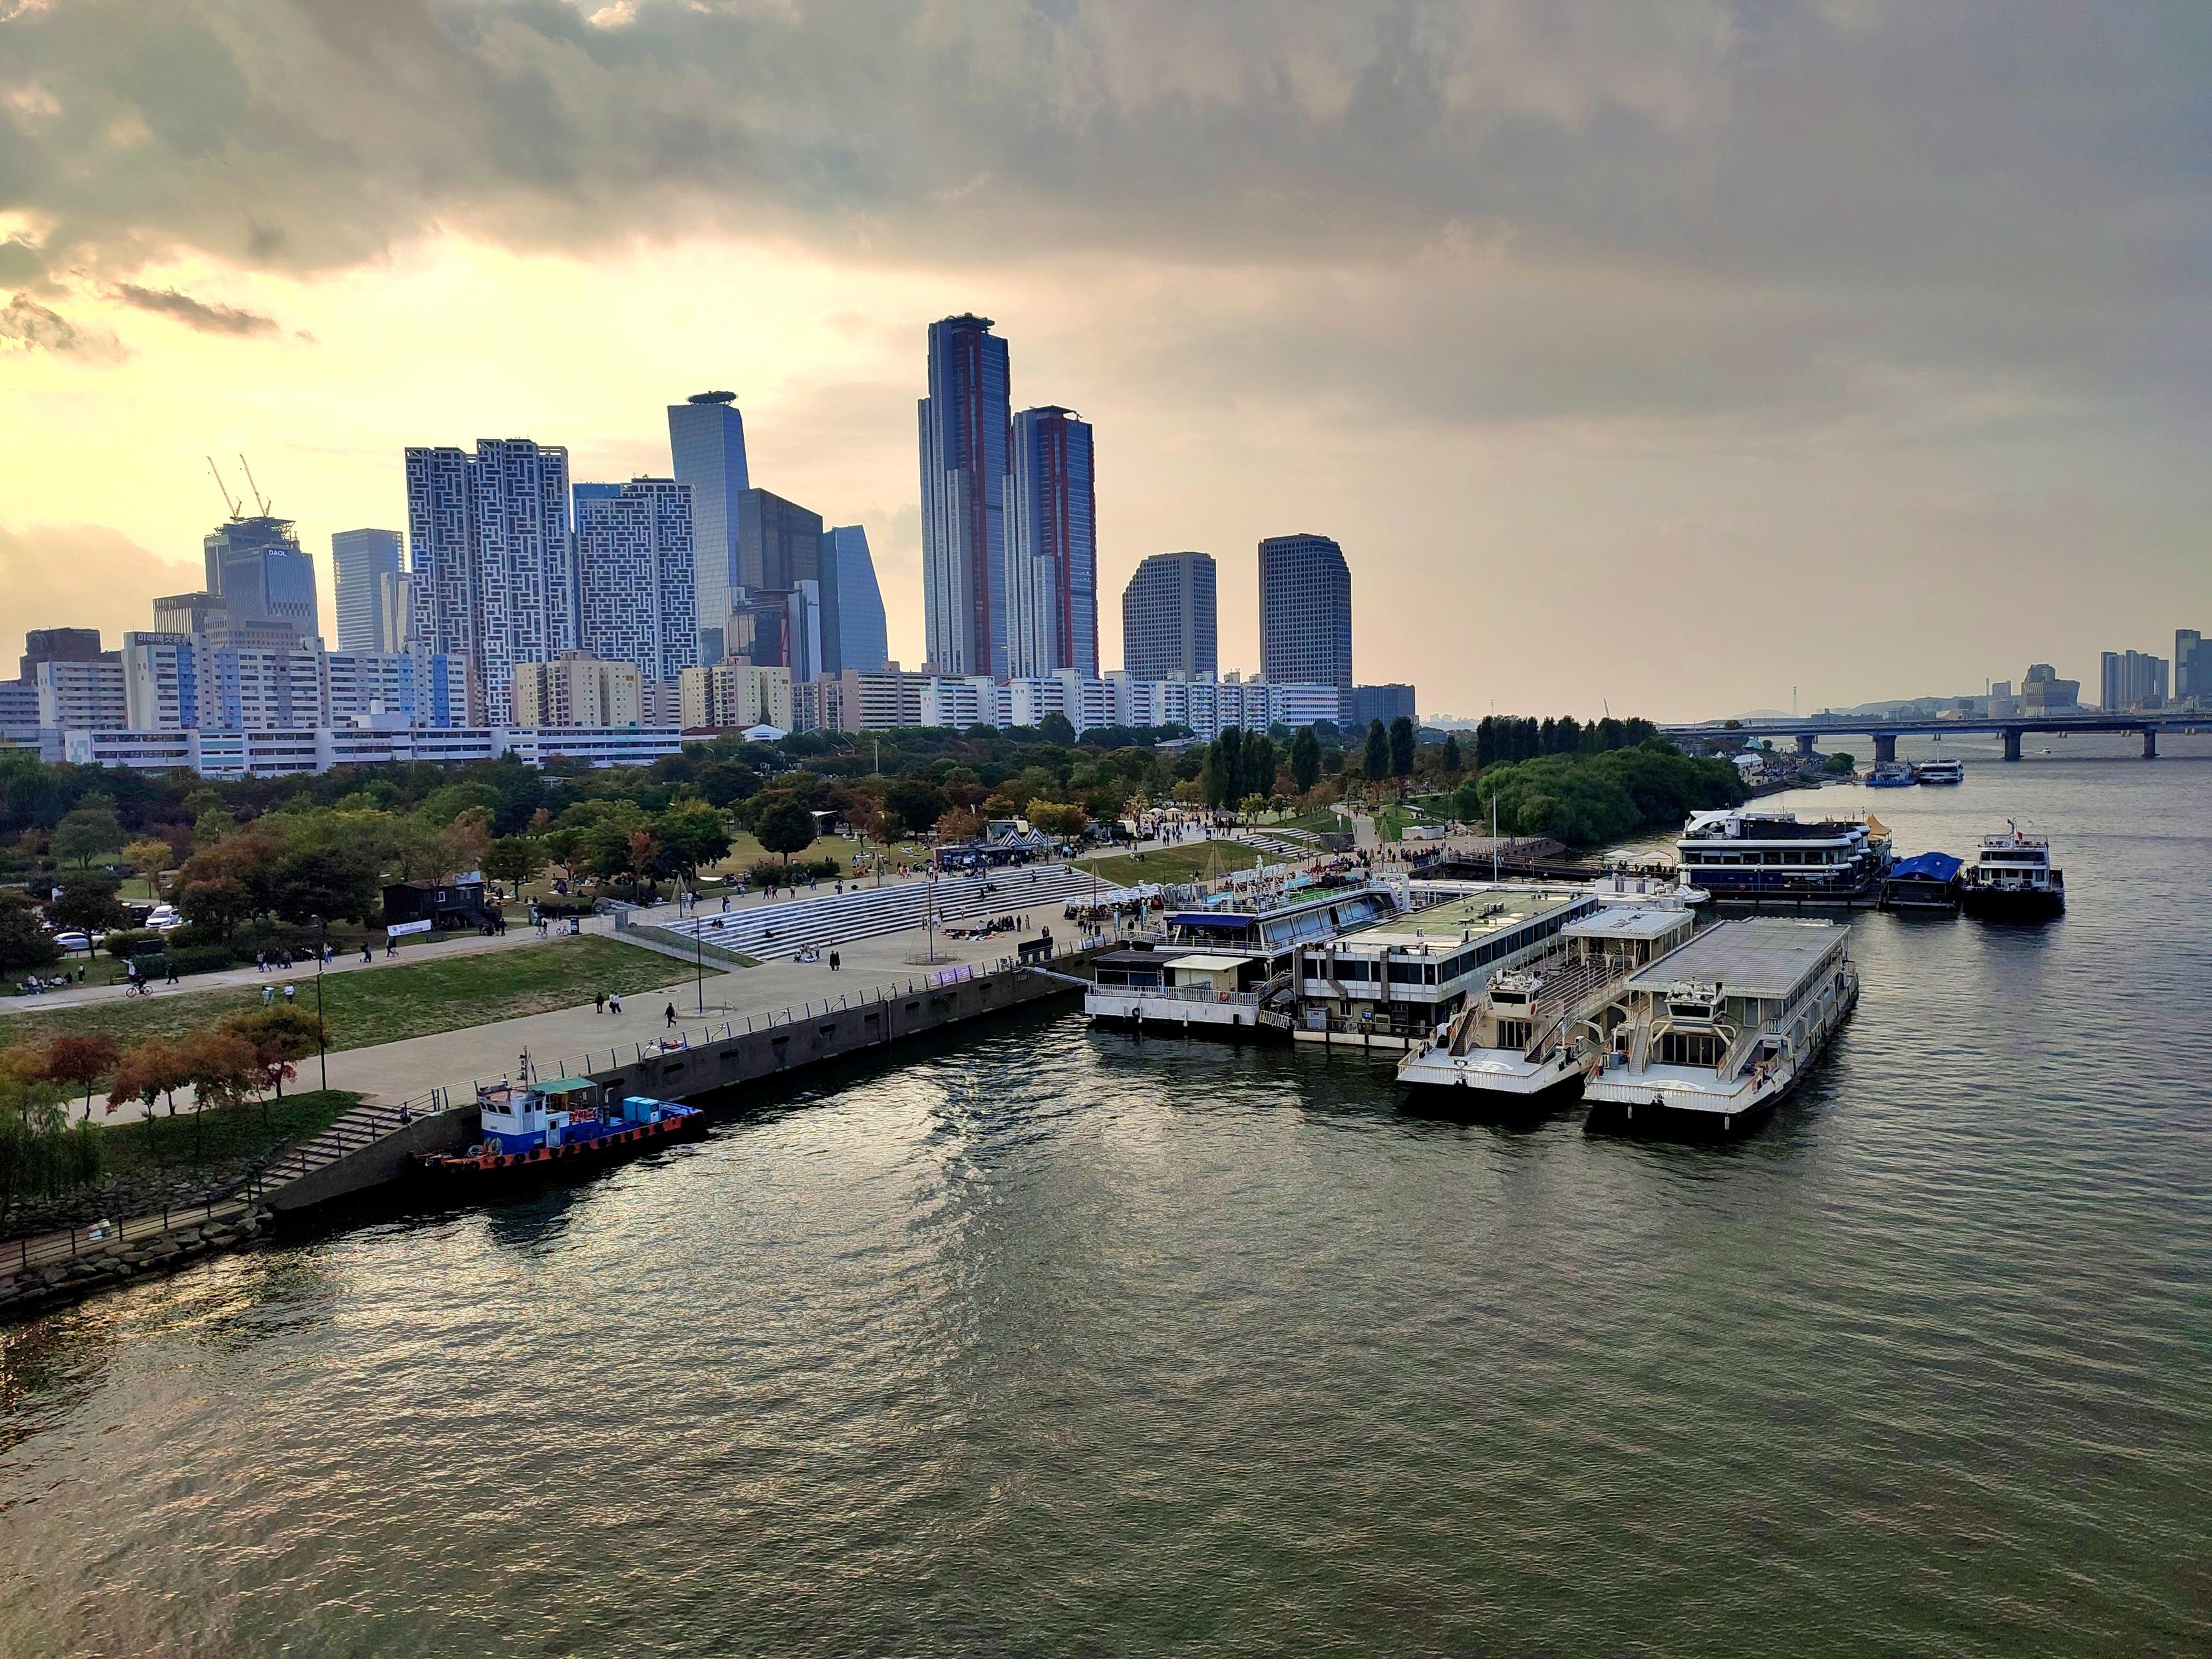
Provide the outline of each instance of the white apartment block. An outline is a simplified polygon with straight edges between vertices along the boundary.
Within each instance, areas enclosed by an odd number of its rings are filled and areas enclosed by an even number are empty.
[[[696,599],[692,495],[690,486],[665,479],[638,478],[621,486],[617,495],[589,496],[578,501],[576,529],[583,649],[599,659],[637,664],[647,683],[671,684],[697,661],[698,620]]]
[[[48,661],[37,664],[34,673],[39,704],[39,726],[50,729],[106,727],[118,728],[127,725],[125,673],[120,661]]]
[[[984,677],[945,677],[890,670],[878,673],[848,672],[797,685],[793,693],[794,730],[878,731],[919,726],[963,729],[976,723],[1004,729],[1037,726],[1048,714],[1061,714],[1078,734],[1108,726],[1186,726],[1209,742],[1231,726],[1261,731],[1278,723],[1295,727],[1336,719],[1340,696],[1333,685],[1276,684],[1260,679],[1138,681],[1117,672],[1101,678],[1064,669],[1048,675],[994,681]]]
[[[209,635],[126,632],[118,654],[124,693],[122,718],[63,721],[64,729],[126,729],[134,731],[306,729],[380,719],[403,725],[448,726],[465,706],[459,665],[447,659],[366,652],[325,653],[313,641],[272,648],[216,645]]]
[[[321,726],[279,730],[224,731],[191,729],[167,732],[70,731],[64,734],[62,757],[71,763],[110,766],[149,773],[185,769],[217,779],[317,775],[343,765],[371,765],[421,761],[461,764],[512,756],[529,765],[564,759],[595,767],[646,766],[680,751],[681,739],[676,730],[646,727],[469,728],[383,731],[364,728]]]

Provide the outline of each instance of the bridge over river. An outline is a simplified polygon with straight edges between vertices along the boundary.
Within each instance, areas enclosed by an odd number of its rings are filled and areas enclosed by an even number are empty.
[[[1862,735],[1872,738],[1876,762],[1894,761],[1898,738],[1908,736],[1947,736],[1958,733],[1998,734],[2002,738],[2004,760],[2014,763],[2021,758],[2023,736],[2028,733],[2141,733],[2142,759],[2156,759],[2158,734],[2212,726],[2212,716],[2093,713],[2079,714],[1968,718],[1856,719],[1850,717],[1825,717],[1807,720],[1662,726],[1660,730],[1669,737],[1723,741],[1794,737],[1800,755],[1812,756],[1818,738]]]

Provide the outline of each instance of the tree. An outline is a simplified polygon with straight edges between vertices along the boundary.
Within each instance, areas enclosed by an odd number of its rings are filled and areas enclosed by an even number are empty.
[[[289,854],[278,863],[272,877],[273,910],[285,921],[302,925],[316,918],[367,920],[380,901],[380,889],[374,867],[349,851],[333,849]]]
[[[267,1007],[229,1017],[219,1029],[243,1039],[252,1048],[261,1088],[271,1088],[281,1101],[283,1080],[296,1075],[294,1063],[327,1047],[328,1033],[322,1021],[311,1011],[279,1001]]]
[[[66,1035],[55,1038],[46,1049],[45,1075],[50,1082],[84,1090],[86,1118],[89,1118],[93,1086],[112,1070],[118,1059],[118,1048],[113,1040],[103,1035]]]
[[[1046,714],[1039,722],[1037,729],[1040,735],[1045,741],[1062,746],[1073,745],[1077,741],[1077,735],[1072,723],[1063,713],[1054,711]]]
[[[947,810],[936,820],[936,834],[941,842],[971,839],[981,836],[986,826],[980,814],[966,808],[954,807]]]
[[[181,884],[177,903],[179,913],[195,931],[215,934],[220,940],[228,941],[237,927],[253,915],[252,901],[240,882],[227,878]]]
[[[732,845],[727,823],[722,813],[705,800],[693,799],[676,801],[653,819],[653,831],[668,856],[695,883],[700,868],[728,856]]]
[[[1378,781],[1390,775],[1390,744],[1384,727],[1379,720],[1370,720],[1365,738],[1362,770],[1369,781]]]
[[[1824,770],[1832,775],[1849,776],[1855,769],[1856,763],[1854,755],[1845,751],[1839,751],[1829,755],[1825,763]]]
[[[1041,798],[1029,802],[1024,815],[1033,828],[1042,833],[1066,839],[1081,836],[1089,828],[1089,818],[1084,809],[1078,805],[1052,802]]]
[[[199,1112],[210,1108],[234,1107],[244,1103],[260,1085],[260,1062],[254,1045],[236,1031],[220,1028],[186,1040],[179,1064],[194,1091],[196,1158],[199,1137]]]
[[[483,870],[489,878],[507,884],[517,891],[540,874],[548,863],[548,850],[541,842],[527,836],[508,836],[495,839],[487,848],[483,861]]]
[[[1412,719],[1401,714],[1393,720],[1389,735],[1390,773],[1394,777],[1403,778],[1410,775],[1413,768],[1417,735]]]
[[[89,933],[128,926],[130,916],[115,897],[112,884],[106,878],[88,871],[65,875],[59,890],[47,907],[48,918],[58,928],[76,928]]]
[[[1301,794],[1311,790],[1318,781],[1322,769],[1322,753],[1319,740],[1310,726],[1301,728],[1292,738],[1290,748],[1290,769],[1294,784]]]
[[[441,873],[480,871],[483,859],[491,842],[489,809],[473,805],[447,823],[437,836],[442,860]]]
[[[1462,753],[1456,732],[1448,732],[1443,750],[1442,763],[1445,774],[1455,775],[1462,770]]]
[[[38,914],[27,897],[17,890],[0,890],[0,970],[37,969],[49,966],[58,960],[61,953],[40,923]]]
[[[125,842],[112,802],[101,796],[88,796],[63,817],[49,840],[49,852],[58,860],[75,860],[81,869],[88,868],[94,858],[102,854],[120,853]]]
[[[787,866],[790,854],[805,850],[816,840],[815,820],[810,809],[798,799],[787,799],[770,806],[760,815],[756,825],[756,836],[766,850],[781,854]]]
[[[173,859],[173,850],[167,841],[149,837],[129,842],[122,849],[122,859],[145,880],[149,897],[159,897],[158,879],[162,871],[168,867]]]

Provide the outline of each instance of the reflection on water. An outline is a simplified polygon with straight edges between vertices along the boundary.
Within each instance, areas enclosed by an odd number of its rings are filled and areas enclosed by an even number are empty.
[[[2174,1651],[2212,1645],[2206,1520],[2212,1200],[2203,1170],[2212,998],[2203,968],[2212,767],[1972,766],[1961,790],[1897,792],[1877,803],[1904,848],[1963,850],[1993,820],[2032,818],[2058,840],[2074,911],[2041,930],[1869,917],[1857,924],[1863,1002],[1823,1066],[1761,1135],[1722,1149],[1589,1139],[1572,1114],[1513,1131],[1407,1114],[1379,1060],[1097,1033],[1054,1015],[785,1086],[696,1145],[514,1202],[391,1218],[206,1265],[0,1336],[0,1652],[24,1654],[1101,1651]]]

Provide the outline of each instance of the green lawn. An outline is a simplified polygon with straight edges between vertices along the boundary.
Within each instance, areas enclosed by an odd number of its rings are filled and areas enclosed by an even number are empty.
[[[1225,841],[1208,841],[1158,849],[1079,860],[1080,867],[1121,885],[1187,883],[1216,874],[1249,868],[1259,861],[1260,853],[1245,843]]]
[[[571,1006],[602,990],[629,994],[670,984],[684,972],[682,963],[604,936],[581,936],[443,959],[359,969],[325,977],[323,1007],[335,1049],[364,1047]],[[206,1028],[232,1012],[261,1006],[258,983],[203,992],[166,994],[35,1012],[36,1001],[25,999],[0,1012],[0,1044],[71,1033],[105,1033],[125,1047],[149,1034],[174,1036]],[[266,981],[296,984],[301,1005],[313,1007],[315,975],[311,969]]]
[[[172,1179],[242,1160],[258,1160],[280,1147],[311,1139],[356,1104],[361,1097],[351,1091],[309,1090],[289,1092],[283,1099],[211,1109],[198,1115],[185,1109],[172,1119],[157,1102],[155,1116],[141,1122],[101,1124],[95,1110],[94,1122],[100,1132],[104,1173],[109,1177],[128,1179],[149,1174]]]

